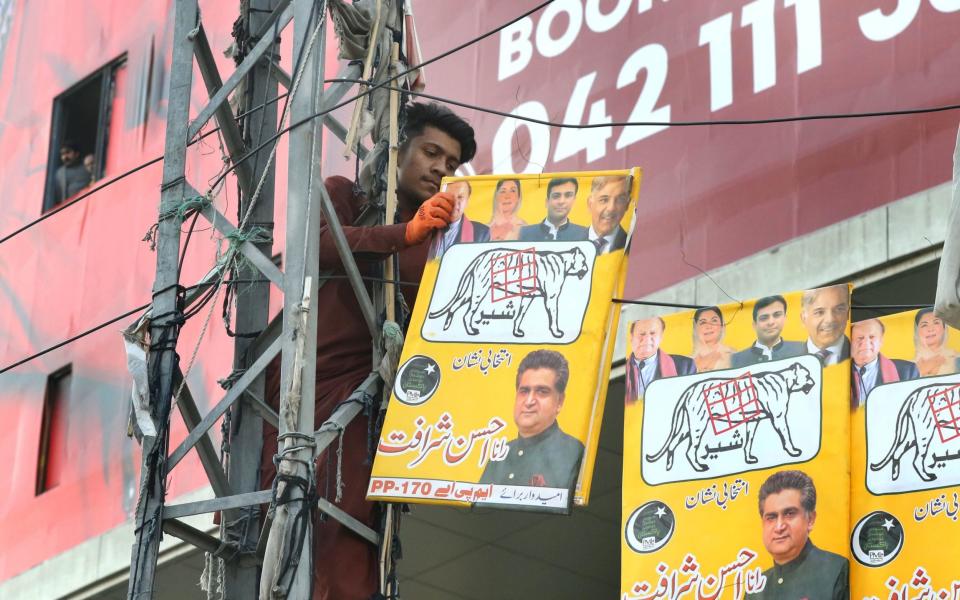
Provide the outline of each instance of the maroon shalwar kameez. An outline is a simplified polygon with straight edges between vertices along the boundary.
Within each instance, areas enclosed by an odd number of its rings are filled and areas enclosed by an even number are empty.
[[[315,426],[319,427],[332,413],[333,409],[356,389],[372,370],[372,340],[350,284],[346,279],[331,279],[321,284],[315,305],[318,312],[315,406]],[[314,598],[318,600],[367,600],[377,591],[377,549],[332,518],[320,522],[314,521]],[[362,275],[376,275],[384,258],[395,252],[399,253],[399,281],[417,282],[421,279],[429,247],[428,243],[407,247],[404,241],[405,223],[414,213],[401,211],[399,224],[386,226],[352,227],[366,201],[364,197],[355,195],[352,181],[342,177],[331,177],[324,182]],[[376,528],[373,503],[365,501],[371,466],[368,461],[366,420],[361,415],[346,427],[343,440],[342,477],[344,486],[340,508],[367,525]],[[334,501],[337,459],[335,443],[317,457],[317,493],[324,495],[329,488],[329,500]],[[277,430],[265,423],[264,444],[261,465],[261,489],[270,488],[275,472],[272,461],[277,449]],[[320,230],[320,268],[342,276],[345,272],[331,235],[325,224]],[[267,369],[267,397],[273,409],[278,409],[280,376],[279,360],[275,360]],[[407,305],[413,306],[417,290],[415,286],[401,286]]]

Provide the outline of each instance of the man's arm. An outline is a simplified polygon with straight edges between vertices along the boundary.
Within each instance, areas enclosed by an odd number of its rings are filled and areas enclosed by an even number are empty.
[[[326,179],[324,183],[332,201],[337,217],[352,253],[385,256],[406,248],[404,239],[406,223],[387,225],[360,227],[345,224],[352,223],[360,211],[356,203],[360,201],[353,193],[353,183],[344,177],[335,176]],[[341,259],[337,251],[332,234],[329,229],[329,224],[325,222],[321,225],[319,237],[320,253],[320,268],[342,271],[343,267]]]
[[[393,225],[358,227],[343,223],[353,223],[359,212],[358,199],[354,196],[353,183],[342,177],[336,176],[327,179],[324,183],[331,198],[337,218],[341,225],[348,245],[353,255],[365,255],[375,258],[383,258],[395,252],[427,242],[435,231],[449,224],[453,198],[447,193],[440,192],[424,202],[410,221]],[[327,224],[322,224],[320,231],[319,244],[321,269],[343,272],[343,266],[331,233]]]

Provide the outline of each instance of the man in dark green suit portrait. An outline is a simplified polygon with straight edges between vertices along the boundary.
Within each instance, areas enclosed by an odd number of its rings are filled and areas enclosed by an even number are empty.
[[[779,600],[849,600],[849,561],[843,556],[817,548],[809,538],[816,522],[816,490],[812,479],[804,472],[797,470],[787,470],[773,473],[762,485],[759,494],[759,506],[763,532],[763,544],[774,560],[774,566],[764,572],[766,583],[762,592],[750,595],[750,599]]]
[[[570,375],[568,361],[558,352],[550,350],[537,350],[528,354],[520,363],[516,379],[516,393],[514,409],[514,419],[520,436],[508,443],[508,452],[503,460],[488,462],[479,483],[560,488],[572,489],[577,477],[584,447],[580,441],[559,429],[557,419],[565,398],[565,390]]]

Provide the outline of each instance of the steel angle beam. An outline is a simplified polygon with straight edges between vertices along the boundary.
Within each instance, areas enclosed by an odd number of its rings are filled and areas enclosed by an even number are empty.
[[[373,340],[380,340],[380,334],[376,311],[362,279],[351,249],[340,224],[334,207],[325,186],[320,186],[321,208],[326,223],[351,285]]]
[[[236,162],[247,150],[240,128],[235,119],[229,103],[223,102],[216,107],[215,115],[223,139],[232,161],[236,166],[236,174],[244,196],[250,197],[254,190],[253,170],[248,162]],[[208,94],[215,95],[217,91],[223,87],[223,83],[215,62],[204,28],[201,24],[194,39],[194,55]]]
[[[258,248],[248,241],[244,241],[237,247],[243,256],[278,288],[283,289],[283,274],[270,257],[265,256]],[[237,227],[232,224],[229,219],[217,210],[212,204],[207,204],[200,212],[219,232],[225,236],[237,231]]]
[[[355,85],[354,81],[334,81],[324,91],[319,103],[320,112],[329,111],[334,105],[338,104],[350,89]],[[336,79],[345,80],[356,80],[361,74],[361,66],[358,64],[349,64],[342,68],[341,72],[337,75]]]
[[[271,36],[265,36],[260,39],[240,64],[211,98],[198,115],[190,124],[188,132],[188,139],[193,139],[210,118],[213,117],[220,105],[224,103],[230,95],[243,79],[263,57],[267,50],[275,44],[275,38]],[[293,18],[293,11],[291,6],[287,5],[282,10],[275,25],[278,35]]]
[[[339,139],[345,143],[347,135],[347,128],[329,113],[323,116],[323,124]],[[369,151],[362,144],[358,143],[356,149],[357,156],[362,160],[365,159]]]
[[[232,490],[222,466],[217,452],[210,436],[206,433],[197,440],[197,450],[201,463],[213,490],[218,497],[232,495]],[[192,430],[198,426],[201,420],[199,411],[187,384],[183,384],[177,405],[188,430]],[[174,373],[174,386],[176,390],[183,379],[183,375],[178,365]]]
[[[162,525],[163,531],[188,543],[200,549],[210,553],[216,552],[220,547],[220,540],[200,530],[174,519],[165,519]]]
[[[359,414],[363,408],[362,400],[365,395],[376,396],[380,384],[382,380],[378,373],[372,372],[345,401],[341,403],[334,413],[324,422],[314,435],[318,454],[337,438],[339,432]]]
[[[196,444],[226,411],[244,392],[246,388],[266,367],[269,363],[280,351],[282,345],[279,336],[241,376],[227,392],[223,399],[201,420],[197,427],[193,428],[184,440],[167,459],[167,470],[172,470]]]
[[[177,519],[188,516],[223,511],[255,505],[269,503],[272,498],[272,490],[268,489],[225,497],[178,504],[172,504],[164,507],[164,519]]]
[[[279,427],[279,415],[259,397],[249,390],[245,390],[243,397],[246,404],[251,408],[264,420],[268,422],[275,428]]]
[[[292,79],[289,73],[280,67],[278,60],[275,60],[271,66],[273,72],[276,79],[280,86],[289,91],[292,85]]]
[[[163,167],[162,182],[158,215],[168,214],[183,203],[186,189],[184,177],[188,123],[193,71],[193,47],[188,33],[196,28],[199,21],[197,0],[176,0],[173,9],[174,17]],[[163,342],[162,346],[149,357],[149,370],[157,376],[151,383],[150,401],[155,410],[161,431],[169,425],[176,355],[175,350],[179,326],[172,322],[178,310],[180,223],[171,218],[159,218],[157,232],[155,292],[153,303],[157,316],[151,323],[150,333],[153,343]],[[142,459],[141,480],[135,518],[136,539],[132,549],[127,597],[133,600],[153,596],[160,539],[160,522],[165,494],[163,442],[160,438],[144,444]]]

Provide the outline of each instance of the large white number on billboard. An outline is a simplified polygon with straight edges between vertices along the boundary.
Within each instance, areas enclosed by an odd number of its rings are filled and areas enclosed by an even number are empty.
[[[710,82],[711,111],[716,111],[733,103],[731,31],[733,19],[732,13],[728,13],[702,25],[700,29],[699,46],[709,46]]]
[[[495,134],[491,150],[492,158],[493,172],[513,173],[539,173],[543,171],[549,154],[550,146],[550,134],[549,125],[538,123],[533,123],[512,118],[508,118],[503,121]],[[513,148],[514,134],[521,125],[527,127],[530,137],[530,151],[527,157],[528,162],[522,170],[515,170],[512,160],[514,152]],[[514,115],[544,121],[549,121],[549,116],[545,107],[542,103],[535,101],[528,101],[518,106],[510,112]]]
[[[586,151],[586,162],[592,162],[604,156],[606,152],[606,142],[612,135],[612,127],[599,127],[588,129],[561,128],[557,140],[553,160],[557,162],[575,155],[582,151]],[[593,72],[580,78],[577,82],[568,104],[563,121],[566,124],[581,124],[588,97],[597,73]],[[612,118],[606,114],[606,101],[602,99],[591,104],[587,124],[612,123]]]
[[[647,70],[647,77],[628,120],[632,122],[668,122],[671,118],[671,109],[669,104],[655,108],[667,78],[669,57],[666,49],[660,44],[650,44],[635,51],[625,62],[618,75],[616,86],[618,90],[635,83],[641,70]],[[620,149],[646,138],[666,128],[663,124],[648,126],[626,126],[616,142],[616,148]]]
[[[785,7],[794,6],[796,19],[797,53],[797,73],[799,74],[818,67],[822,64],[822,42],[820,8],[820,0],[785,0]]]
[[[776,47],[774,14],[775,0],[756,0],[743,7],[741,15],[741,27],[751,27],[753,52],[753,76],[754,82],[753,89],[756,93],[772,87],[776,84]]]
[[[875,9],[859,17],[859,26],[864,35],[871,41],[885,41],[891,39],[901,33],[910,25],[917,14],[922,0],[898,0],[896,8],[889,14],[884,14],[881,9]]]
[[[930,0],[932,7],[941,12],[947,13],[952,12],[960,11],[960,0]]]

